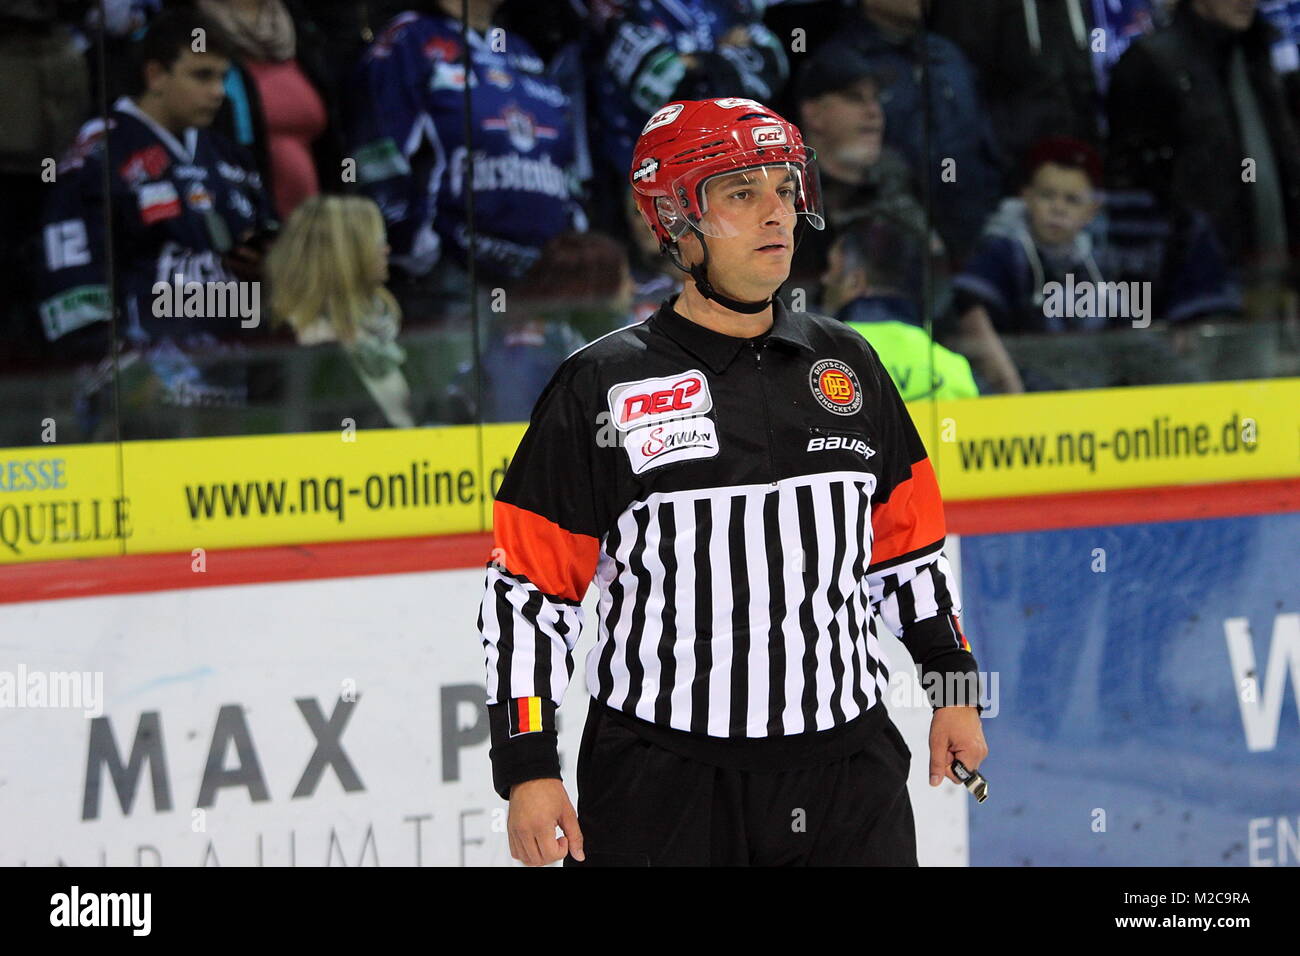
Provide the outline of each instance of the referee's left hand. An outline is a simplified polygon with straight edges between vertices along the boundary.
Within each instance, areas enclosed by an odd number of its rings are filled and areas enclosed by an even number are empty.
[[[934,710],[929,738],[930,754],[929,782],[931,787],[938,786],[944,777],[959,785],[961,781],[952,773],[951,764],[954,758],[959,759],[967,769],[974,771],[988,754],[988,748],[981,727],[981,719],[975,706],[947,706]]]

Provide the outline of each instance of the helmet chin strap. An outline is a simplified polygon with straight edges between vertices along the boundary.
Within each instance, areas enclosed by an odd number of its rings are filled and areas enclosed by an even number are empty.
[[[682,265],[679,255],[675,254],[668,256],[677,267],[691,276],[699,293],[705,298],[716,302],[728,309],[743,314],[755,314],[765,310],[772,304],[773,296],[757,302],[746,302],[730,298],[714,288],[707,275],[709,253],[703,235],[697,235],[703,251],[702,261],[688,268]]]

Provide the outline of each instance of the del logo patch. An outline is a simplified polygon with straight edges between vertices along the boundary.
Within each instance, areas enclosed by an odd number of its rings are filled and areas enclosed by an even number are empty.
[[[862,405],[862,394],[856,375],[846,363],[833,359],[823,359],[814,363],[810,371],[810,387],[814,397],[822,407],[838,415],[852,415],[859,411]]]
[[[701,371],[693,369],[678,374],[617,384],[611,387],[608,394],[609,407],[613,422],[619,430],[625,432],[651,424],[709,412],[713,406],[707,380]]]
[[[637,475],[657,466],[686,460],[713,457],[719,452],[716,424],[706,415],[714,408],[707,379],[699,369],[693,369],[677,374],[617,384],[610,388],[608,397],[611,419],[619,432],[633,472]]]

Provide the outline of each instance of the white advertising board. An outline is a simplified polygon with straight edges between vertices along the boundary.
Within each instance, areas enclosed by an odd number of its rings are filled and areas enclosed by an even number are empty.
[[[491,790],[482,649],[475,625],[483,580],[479,569],[189,589],[0,605],[0,666],[23,691],[0,715],[0,865],[180,866],[512,865],[505,832],[506,804]],[[921,865],[966,865],[968,794],[948,781],[936,790],[925,784],[929,707],[890,706],[913,754],[911,787]],[[587,707],[583,662],[594,641],[595,589],[586,601],[588,626],[578,646],[574,677],[559,713],[561,759],[571,798],[576,797],[573,769]],[[887,634],[881,642],[897,673],[914,682],[909,657]]]

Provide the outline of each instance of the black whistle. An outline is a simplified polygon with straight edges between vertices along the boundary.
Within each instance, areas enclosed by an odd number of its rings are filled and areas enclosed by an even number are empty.
[[[988,798],[988,784],[984,777],[977,771],[968,770],[959,760],[954,759],[951,766],[952,771],[962,783],[972,794],[978,803],[982,803]]]

